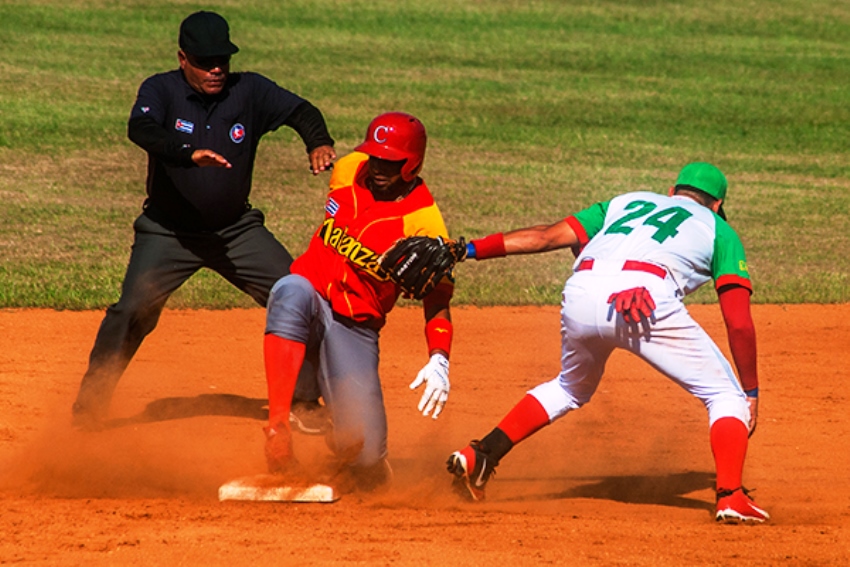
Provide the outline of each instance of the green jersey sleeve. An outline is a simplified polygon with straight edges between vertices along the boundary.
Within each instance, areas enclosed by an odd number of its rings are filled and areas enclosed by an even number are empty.
[[[729,285],[741,285],[752,292],[752,284],[750,279],[746,257],[743,245],[739,237],[727,222],[716,216],[714,251],[711,267],[716,289]]]
[[[610,201],[595,203],[589,207],[574,214],[573,216],[578,222],[584,230],[588,240],[593,238],[596,234],[600,232],[603,228]]]

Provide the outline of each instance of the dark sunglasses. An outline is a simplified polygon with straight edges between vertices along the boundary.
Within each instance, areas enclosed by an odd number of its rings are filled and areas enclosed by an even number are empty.
[[[194,67],[207,71],[217,68],[223,68],[229,65],[231,57],[231,55],[207,57],[198,57],[188,54],[186,54],[189,63]]]

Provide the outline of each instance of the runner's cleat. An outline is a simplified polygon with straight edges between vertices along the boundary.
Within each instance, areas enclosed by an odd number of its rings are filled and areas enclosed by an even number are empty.
[[[332,422],[327,407],[321,404],[317,401],[303,401],[297,400],[292,403],[289,420],[292,430],[309,435],[326,435],[332,428]]]

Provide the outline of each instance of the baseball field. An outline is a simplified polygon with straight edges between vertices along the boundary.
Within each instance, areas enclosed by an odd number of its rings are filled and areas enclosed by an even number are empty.
[[[757,305],[753,314],[759,330],[763,387],[760,423],[750,446],[744,480],[772,516],[770,523],[753,527],[717,525],[713,520],[713,469],[705,413],[700,404],[631,355],[615,354],[593,402],[518,446],[499,468],[483,504],[466,503],[453,496],[443,462],[452,451],[488,431],[526,389],[555,374],[559,367],[558,307],[457,308],[457,339],[452,358],[453,389],[444,413],[436,422],[416,414],[417,395],[406,387],[421,365],[420,310],[398,309],[383,335],[382,373],[390,428],[389,451],[396,478],[388,493],[364,496],[348,495],[333,504],[218,503],[217,486],[233,478],[263,472],[264,388],[260,340],[265,314],[259,309],[169,311],[133,362],[116,395],[113,428],[97,433],[80,433],[68,428],[68,411],[101,313],[90,311],[8,310],[1,313],[0,452],[0,563],[9,564],[72,565],[548,565],[847,565],[850,560],[850,423],[846,416],[850,305]],[[321,467],[328,454],[321,437],[297,436],[295,450],[306,464]],[[716,306],[694,306],[694,315],[723,346],[723,324]]]
[[[67,565],[424,565],[850,565],[850,420],[846,417],[850,332],[850,104],[850,7],[841,0],[593,1],[330,0],[174,2],[162,0],[4,0],[0,2],[0,407],[0,564]],[[527,389],[554,376],[559,367],[558,294],[572,266],[569,252],[465,264],[458,269],[450,400],[438,421],[417,414],[418,395],[406,388],[426,359],[420,308],[407,301],[391,314],[380,345],[395,483],[383,494],[347,495],[334,504],[219,503],[216,490],[224,481],[264,471],[262,430],[266,414],[262,353],[264,311],[213,274],[201,272],[171,298],[159,326],[144,343],[116,391],[110,428],[92,434],[71,429],[69,412],[105,307],[117,300],[144,191],[145,154],[126,139],[126,120],[139,83],[147,76],[176,67],[176,32],[181,19],[196,9],[214,9],[227,17],[239,50],[232,70],[257,70],[312,101],[325,115],[341,156],[358,143],[371,116],[390,109],[412,112],[429,128],[424,173],[453,235],[472,236],[555,220],[589,204],[629,190],[665,191],[684,162],[709,161],[721,167],[731,182],[726,210],[747,251],[753,282],[761,382],[760,423],[751,441],[743,480],[773,519],[760,526],[723,526],[713,523],[713,469],[705,412],[699,403],[629,354],[615,354],[593,402],[517,447],[499,468],[483,504],[464,503],[449,491],[448,454],[487,432]],[[311,177],[297,135],[285,128],[264,138],[256,165],[252,203],[266,212],[269,228],[297,255],[320,220],[327,176]],[[694,316],[728,354],[722,317],[711,289],[703,289],[687,301]],[[295,450],[306,465],[321,469],[329,456],[322,437],[298,436]]]

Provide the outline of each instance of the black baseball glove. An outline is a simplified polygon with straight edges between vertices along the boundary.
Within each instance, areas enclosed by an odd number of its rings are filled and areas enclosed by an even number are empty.
[[[397,284],[406,295],[420,300],[430,293],[444,277],[451,274],[456,264],[466,258],[466,244],[464,238],[460,237],[456,241],[424,236],[412,236],[397,240],[380,258],[380,270]]]

